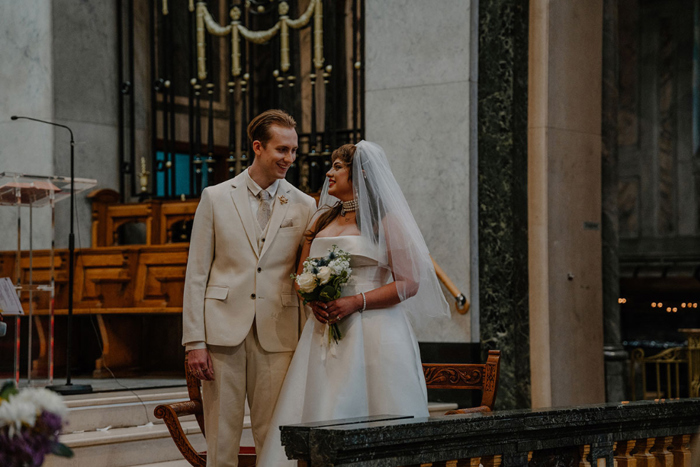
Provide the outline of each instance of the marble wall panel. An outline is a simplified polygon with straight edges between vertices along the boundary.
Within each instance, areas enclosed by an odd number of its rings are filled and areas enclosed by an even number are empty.
[[[116,10],[114,2],[76,2],[72,0],[54,0],[53,5],[53,49],[55,73],[54,84],[55,115],[58,119],[117,125],[117,64],[116,53],[117,41]]]
[[[381,145],[385,150],[395,176],[405,195],[433,257],[468,297],[469,283],[469,161],[468,144],[469,122],[468,116],[469,83],[455,83],[373,91],[367,92],[367,139]],[[469,316],[454,312],[454,300],[448,296],[448,302],[453,308],[453,319],[420,323],[416,330],[418,339],[423,342],[465,342],[470,339]]]
[[[117,42],[116,7],[113,2],[76,2],[68,0],[54,1],[53,16],[53,50],[55,74],[54,85],[54,107],[56,120],[71,127],[75,134],[75,176],[98,180],[98,188],[119,188],[118,146],[118,111]],[[90,205],[84,193],[77,197],[76,246],[90,247]],[[55,133],[55,169],[62,175],[70,175],[70,152],[64,135]],[[58,207],[57,247],[66,247],[69,229],[69,205]]]
[[[622,238],[635,238],[639,236],[639,181],[637,178],[621,179],[618,184],[618,203],[619,225],[619,233]]]
[[[52,84],[53,70],[51,55],[51,4],[43,0],[29,0],[21,2],[4,2],[0,16],[0,92],[0,168],[0,172],[19,172],[42,175],[50,175],[54,172],[52,151],[54,127],[30,121],[10,121],[10,115],[22,115],[49,120],[53,118]],[[0,238],[0,250],[11,250],[16,248],[17,240],[15,232],[16,220],[16,210],[8,207],[0,207],[0,224],[2,228]],[[50,216],[48,210],[36,210],[34,218],[34,248],[47,248],[50,244]],[[24,210],[22,226],[25,247],[28,242],[28,212]]]
[[[619,80],[618,141],[619,147],[637,145],[639,132],[637,93],[638,93],[637,62],[639,51],[638,31],[637,27],[639,16],[639,0],[619,0],[618,26],[619,54]]]
[[[116,127],[109,125],[96,124],[79,121],[60,121],[73,129],[75,136],[75,178],[97,179],[97,186],[93,189],[109,188],[118,190],[119,184],[118,176],[117,135]],[[76,247],[86,248],[91,246],[91,205],[86,196],[92,189],[77,195],[76,200],[76,222],[75,226],[76,240]],[[64,135],[56,133],[55,138],[55,149],[56,155],[55,169],[58,175],[70,176],[70,154],[68,140]],[[69,202],[66,200],[57,206],[57,219],[56,228],[57,232],[56,247],[61,248],[67,248],[68,244],[69,222]]]
[[[469,75],[470,19],[470,2],[463,0],[442,0],[438,3],[412,0],[384,0],[380,2],[366,2],[366,91],[381,89],[461,81],[467,80]]]
[[[429,2],[389,0],[385,2],[367,2],[366,7],[366,138],[384,146],[395,175],[410,205],[432,255],[465,295],[469,298],[470,264],[469,204],[469,154],[470,2],[451,0],[441,2],[439,8]],[[452,297],[445,293],[453,310],[452,319],[415,323],[418,340],[425,342],[470,342],[470,316],[456,313]],[[479,313],[475,308],[470,313]]]

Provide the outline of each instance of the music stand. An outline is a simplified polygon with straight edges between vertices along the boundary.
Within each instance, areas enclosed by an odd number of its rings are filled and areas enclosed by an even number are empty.
[[[28,383],[31,387],[33,315],[33,292],[46,292],[50,294],[49,305],[48,382],[52,386],[54,373],[54,321],[55,276],[54,269],[55,226],[55,203],[71,196],[71,177],[30,175],[3,171],[0,175],[0,206],[15,206],[17,210],[17,246],[15,270],[16,276],[15,288],[20,296],[22,291],[27,291],[29,295],[28,348]],[[50,284],[33,284],[33,208],[49,206],[51,210]],[[21,270],[21,207],[29,207],[29,284],[22,285]],[[17,316],[15,324],[14,361],[14,378],[19,384],[20,370],[20,317]],[[74,194],[96,186],[97,180],[75,178]],[[68,358],[67,370],[70,375],[70,358]],[[69,328],[71,325],[71,314],[69,309]],[[72,288],[69,293],[73,293]]]

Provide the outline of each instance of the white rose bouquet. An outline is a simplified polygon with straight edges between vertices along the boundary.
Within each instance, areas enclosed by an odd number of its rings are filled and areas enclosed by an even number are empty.
[[[40,466],[43,462],[46,455],[53,454],[64,457],[73,457],[72,450],[58,441],[59,434],[67,414],[67,409],[60,395],[43,388],[28,388],[18,391],[13,381],[4,384],[0,390],[0,463],[3,467]]]
[[[306,304],[313,301],[329,302],[340,298],[342,286],[347,283],[352,272],[350,265],[350,255],[334,245],[328,254],[321,258],[307,258],[303,264],[303,272],[298,275],[291,274],[298,285],[300,294]],[[336,343],[343,337],[337,324],[331,324],[329,331],[329,342],[332,338]]]

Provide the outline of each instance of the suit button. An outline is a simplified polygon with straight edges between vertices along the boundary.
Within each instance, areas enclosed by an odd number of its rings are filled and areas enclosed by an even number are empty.
[[[251,299],[255,299],[256,298],[256,294],[252,293],[254,294],[251,294]]]
[[[257,269],[257,272],[261,272],[262,270],[259,266]]]
[[[262,242],[265,242],[265,238],[262,238]]]

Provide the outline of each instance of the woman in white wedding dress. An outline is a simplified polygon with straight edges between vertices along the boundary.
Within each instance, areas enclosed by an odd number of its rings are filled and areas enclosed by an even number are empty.
[[[312,302],[311,306],[314,316],[308,319],[288,370],[257,465],[267,467],[296,464],[288,460],[281,444],[279,427],[283,425],[378,415],[402,415],[428,417],[427,394],[417,342],[408,318],[416,320],[433,316],[449,316],[449,309],[438,284],[427,248],[403,195],[391,172],[384,151],[376,144],[363,141],[355,145],[343,145],[332,154],[332,163],[320,201],[320,208],[310,229],[302,252],[298,274],[306,257],[324,257],[334,245],[351,254],[352,273],[349,282],[343,286],[341,298],[328,303]],[[343,338],[337,343],[328,341],[327,327],[334,322],[339,325]]]

